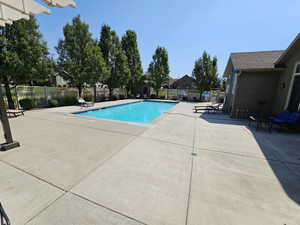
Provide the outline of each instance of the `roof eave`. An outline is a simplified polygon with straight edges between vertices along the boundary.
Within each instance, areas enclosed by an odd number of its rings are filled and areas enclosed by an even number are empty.
[[[241,73],[244,72],[279,72],[284,70],[284,68],[245,68],[241,69],[237,69],[237,72]]]
[[[224,73],[223,72],[223,77],[228,77],[230,74],[229,70],[230,64],[231,63],[233,67],[231,56],[232,58],[232,53],[231,53],[226,66]]]
[[[289,52],[294,46],[299,39],[300,41],[300,32],[293,41],[285,51],[279,58],[275,63],[275,65],[282,64],[284,64],[284,61],[287,56]]]

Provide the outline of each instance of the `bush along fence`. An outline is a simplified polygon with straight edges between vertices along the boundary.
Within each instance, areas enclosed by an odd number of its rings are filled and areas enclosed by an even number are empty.
[[[78,96],[79,96],[77,88],[60,87],[24,86],[17,86],[11,88],[12,97],[16,107],[25,109],[25,110],[34,108],[53,107],[63,106],[76,105],[78,101]],[[96,88],[96,101],[98,102],[107,100],[109,97],[109,90],[105,88]],[[94,101],[94,92],[93,88],[84,88],[82,96],[87,101]],[[121,99],[125,98],[126,92],[122,89],[115,89],[113,93],[113,100]],[[6,96],[4,96],[5,102],[7,102]],[[4,94],[6,90],[2,87]]]

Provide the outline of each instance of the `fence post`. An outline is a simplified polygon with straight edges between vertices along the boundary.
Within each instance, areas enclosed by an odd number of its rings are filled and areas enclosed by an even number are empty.
[[[18,97],[17,84],[15,87],[16,103],[17,109],[19,109],[20,108],[19,103]]]
[[[48,88],[46,85],[44,88],[45,102],[45,106],[48,106]]]

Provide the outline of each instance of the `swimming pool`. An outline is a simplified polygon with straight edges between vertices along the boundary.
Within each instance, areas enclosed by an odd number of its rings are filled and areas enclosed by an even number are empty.
[[[141,123],[145,124],[149,123],[158,117],[162,114],[176,105],[178,103],[168,102],[145,101],[141,101],[143,102],[132,103],[116,106],[114,106],[102,109],[94,110],[89,111],[80,113],[76,113],[77,115],[98,118],[113,120],[123,121],[128,122]]]

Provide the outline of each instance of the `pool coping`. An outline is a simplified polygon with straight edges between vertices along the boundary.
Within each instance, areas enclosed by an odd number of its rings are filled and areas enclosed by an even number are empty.
[[[150,99],[143,99],[135,101],[132,102],[122,103],[109,106],[107,106],[92,108],[89,109],[87,108],[83,110],[75,111],[67,114],[78,118],[92,119],[99,120],[103,120],[107,121],[120,123],[134,125],[146,127],[150,127],[155,124],[162,119],[169,113],[173,110],[174,110],[174,107],[181,101],[170,100]],[[100,118],[78,115],[77,114],[86,112],[109,108],[116,107],[124,105],[134,104],[136,103],[143,102],[145,101],[160,102],[173,103],[177,103],[175,106],[169,109],[163,113],[161,115],[150,122],[148,123],[138,123],[126,121],[116,120],[112,120],[108,119]]]

